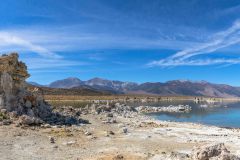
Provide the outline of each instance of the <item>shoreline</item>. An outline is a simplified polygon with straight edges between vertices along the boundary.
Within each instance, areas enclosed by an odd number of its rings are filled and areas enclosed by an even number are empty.
[[[146,115],[150,113],[148,113],[143,114],[148,117],[152,118],[152,120],[158,122],[156,121],[163,122],[176,123],[193,125],[196,124],[194,125],[199,125],[211,127],[214,127],[226,129],[239,129],[240,131],[240,127],[235,127],[221,126],[213,125],[204,123],[190,122],[186,122],[182,121],[184,122],[177,121],[165,120],[161,120],[154,118],[152,116]]]
[[[143,116],[149,117],[150,119],[152,118],[152,121],[159,122],[157,121],[161,122],[174,123],[184,124],[189,125],[187,124],[192,125],[199,125],[210,127],[214,127],[226,129],[239,129],[240,131],[240,127],[235,127],[221,126],[214,125],[202,123],[192,122],[182,122],[167,120],[160,120],[152,117],[153,116],[146,115],[149,113],[143,113]]]

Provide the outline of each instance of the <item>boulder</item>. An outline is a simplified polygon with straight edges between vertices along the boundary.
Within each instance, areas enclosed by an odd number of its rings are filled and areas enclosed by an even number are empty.
[[[44,122],[40,119],[35,117],[31,117],[27,115],[23,115],[19,117],[18,124],[23,125],[39,125],[43,123]]]
[[[4,125],[9,125],[13,122],[11,120],[7,119],[5,120],[3,120],[2,123]]]
[[[200,147],[196,147],[193,149],[192,156],[193,160],[207,160],[211,159],[222,160],[240,160],[240,158],[231,154],[230,153],[225,146],[224,143],[217,143],[219,144],[215,144],[205,145]]]

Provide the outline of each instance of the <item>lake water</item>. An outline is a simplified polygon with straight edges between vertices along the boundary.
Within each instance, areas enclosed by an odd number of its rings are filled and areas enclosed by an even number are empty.
[[[153,106],[161,106],[178,105],[180,104],[189,105],[192,107],[192,111],[188,113],[155,113],[147,114],[159,120],[173,121],[180,122],[191,122],[217,126],[222,127],[229,127],[240,128],[240,102],[225,102],[209,104],[205,102],[206,103],[200,103],[196,104],[195,102],[191,101],[174,101],[170,102],[150,103],[144,105]]]

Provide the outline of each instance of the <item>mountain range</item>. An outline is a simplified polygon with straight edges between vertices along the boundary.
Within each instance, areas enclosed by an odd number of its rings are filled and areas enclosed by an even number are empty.
[[[35,86],[48,88],[69,89],[73,90],[84,89],[95,91],[103,93],[122,94],[143,94],[150,95],[173,96],[197,96],[218,97],[222,97],[226,98],[235,97],[240,97],[240,88],[224,84],[217,84],[211,83],[204,81],[198,81],[178,80],[168,81],[164,83],[160,82],[148,82],[139,84],[132,82],[125,82],[113,80],[109,80],[100,78],[95,78],[85,81],[79,79],[74,77],[71,77],[66,79],[55,81],[45,86],[38,84],[34,82],[29,82],[30,84]]]

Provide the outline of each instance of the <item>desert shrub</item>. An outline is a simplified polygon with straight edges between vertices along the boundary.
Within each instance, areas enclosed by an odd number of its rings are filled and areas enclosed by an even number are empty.
[[[4,114],[5,113],[0,112],[0,121],[4,120],[9,118],[8,115]]]

